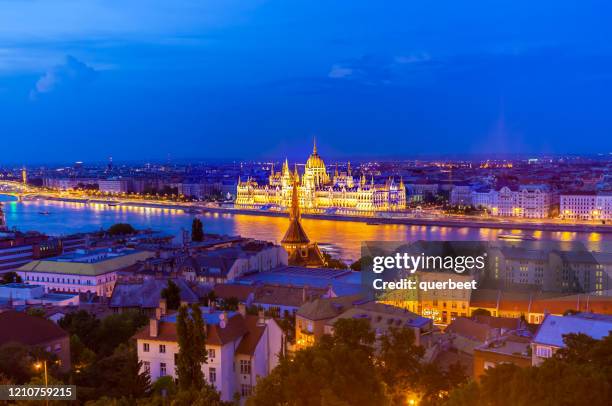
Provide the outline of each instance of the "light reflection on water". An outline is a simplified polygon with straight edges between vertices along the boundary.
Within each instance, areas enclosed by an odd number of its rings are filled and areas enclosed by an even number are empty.
[[[150,228],[167,232],[178,236],[182,228],[190,229],[193,214],[189,214],[180,209],[169,209],[120,206],[112,207],[102,204],[88,204],[68,202],[42,201],[8,202],[8,196],[0,196],[0,200],[5,201],[4,208],[8,225],[24,231],[36,230],[53,235],[99,230],[118,222],[127,222],[138,228]],[[360,245],[362,241],[467,240],[496,240],[499,233],[505,230],[485,228],[450,227],[386,224],[374,225],[358,222],[303,219],[303,225],[311,240],[319,242],[326,248],[336,252],[344,259],[355,259],[359,257]],[[211,213],[201,215],[206,232],[245,236],[277,242],[281,240],[287,227],[288,218]],[[584,241],[591,250],[600,250],[603,244],[608,244],[612,239],[609,234],[564,232],[530,231],[525,233],[544,240],[575,241]],[[40,214],[47,211],[48,215]]]

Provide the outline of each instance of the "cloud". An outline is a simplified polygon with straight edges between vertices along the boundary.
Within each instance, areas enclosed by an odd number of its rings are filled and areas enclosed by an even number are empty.
[[[353,73],[353,69],[348,67],[345,67],[339,64],[334,64],[328,74],[328,77],[334,79],[343,78],[351,76]]]
[[[348,59],[338,63],[333,64],[327,76],[331,79],[351,80],[366,85],[387,85],[403,81],[408,77],[413,76],[415,72],[433,63],[431,56],[426,53],[418,53],[418,54],[394,56],[384,55],[366,55],[356,58]]]
[[[78,87],[94,80],[97,75],[97,71],[91,67],[80,61],[73,56],[67,55],[63,63],[52,68],[39,78],[34,87],[30,93],[30,99],[35,100],[39,95],[56,91],[61,88]]]

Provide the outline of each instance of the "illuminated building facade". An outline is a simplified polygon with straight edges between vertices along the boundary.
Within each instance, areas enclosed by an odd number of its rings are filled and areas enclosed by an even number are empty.
[[[575,193],[563,194],[560,197],[560,217],[565,219],[584,220],[612,220],[612,194]]]
[[[406,205],[406,193],[403,181],[396,183],[394,179],[390,178],[383,184],[375,183],[373,177],[368,181],[363,174],[358,180],[352,176],[350,162],[345,172],[338,172],[337,166],[332,177],[329,175],[324,162],[318,154],[315,142],[312,153],[306,163],[303,175],[300,177],[296,167],[292,173],[286,159],[280,172],[275,172],[273,167],[267,185],[260,185],[253,179],[238,182],[237,189],[236,207],[251,208],[274,207],[284,210],[290,207],[292,199],[292,188],[295,181],[298,185],[298,198],[300,207],[307,212],[323,212],[333,210],[338,213],[361,213],[403,210]]]

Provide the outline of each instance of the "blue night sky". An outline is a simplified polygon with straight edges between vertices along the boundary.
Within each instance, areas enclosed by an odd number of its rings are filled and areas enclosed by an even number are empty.
[[[322,156],[330,158],[403,157],[427,154],[604,153],[612,152],[612,3],[608,0],[563,1],[483,0],[322,1],[154,0],[0,0],[0,163],[100,161],[112,155],[115,160],[265,158],[305,159],[316,135]]]

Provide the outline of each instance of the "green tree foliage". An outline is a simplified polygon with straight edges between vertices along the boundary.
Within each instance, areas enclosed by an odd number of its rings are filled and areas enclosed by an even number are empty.
[[[205,330],[200,307],[194,304],[190,307],[186,306],[180,306],[177,321],[177,330],[179,350],[177,357],[176,371],[178,377],[179,387],[181,391],[200,391],[205,385],[202,369],[202,364],[207,362],[207,355],[205,345]]]
[[[415,336],[413,330],[404,328],[392,328],[389,329],[388,333],[380,338],[380,352],[377,361],[382,379],[387,386],[389,394],[393,403],[401,403],[405,397],[407,392],[414,389],[414,383],[418,381],[421,371],[421,360],[424,354],[424,349],[415,344]]]
[[[548,359],[539,367],[520,368],[511,364],[503,364],[487,369],[478,383],[472,382],[452,390],[446,405],[457,406],[477,405],[492,406],[530,405],[579,405],[600,406],[612,404],[612,336],[608,336],[601,340],[595,340],[583,334],[570,334],[563,337],[566,347],[558,351],[554,357]]]
[[[373,360],[373,345],[375,337],[366,319],[343,319],[335,324],[333,336],[326,336],[313,346],[296,352],[292,358],[283,358],[269,376],[259,381],[254,394],[248,401],[247,405],[298,405],[302,406],[317,405],[382,405],[386,404],[383,382],[378,378]]]
[[[161,297],[166,299],[168,309],[175,310],[179,308],[181,300],[180,293],[180,289],[176,283],[169,279],[167,282],[167,286],[161,292]]]
[[[192,222],[192,226],[191,237],[192,241],[199,242],[203,241],[204,235],[203,228],[203,224],[201,220],[199,218],[195,217]]]
[[[82,396],[81,398],[96,399],[102,396],[107,396],[119,399],[123,397],[134,399],[146,396],[150,387],[150,379],[147,373],[142,372],[142,365],[138,360],[136,350],[134,345],[126,344],[121,344],[116,348],[112,354],[100,359],[88,368],[84,369],[77,377],[76,383]]]
[[[125,223],[119,223],[112,225],[108,230],[108,234],[112,236],[119,236],[135,234],[137,232],[136,231],[132,225]]]
[[[26,312],[28,315],[37,317],[46,318],[46,314],[44,310],[45,309],[39,308],[31,307],[27,309]]]
[[[373,262],[373,258],[370,256],[365,256],[352,263],[350,266],[351,270],[360,272],[364,269],[367,269],[368,266],[372,266]]]
[[[327,265],[325,265],[329,268],[340,269],[347,269],[348,267],[346,263],[339,259],[333,258],[330,254],[323,252],[323,256]]]
[[[17,273],[13,271],[10,271],[3,274],[2,273],[2,277],[0,280],[0,284],[17,283],[23,283],[22,279]]]
[[[35,372],[33,366],[35,359],[30,353],[29,349],[22,344],[14,343],[9,343],[0,347],[0,374],[6,377],[15,383],[20,384],[28,382]]]
[[[59,320],[58,325],[68,332],[69,334],[78,336],[81,342],[88,348],[95,348],[97,340],[98,329],[101,321],[94,315],[84,310],[79,310],[79,311],[67,314],[63,318]]]

